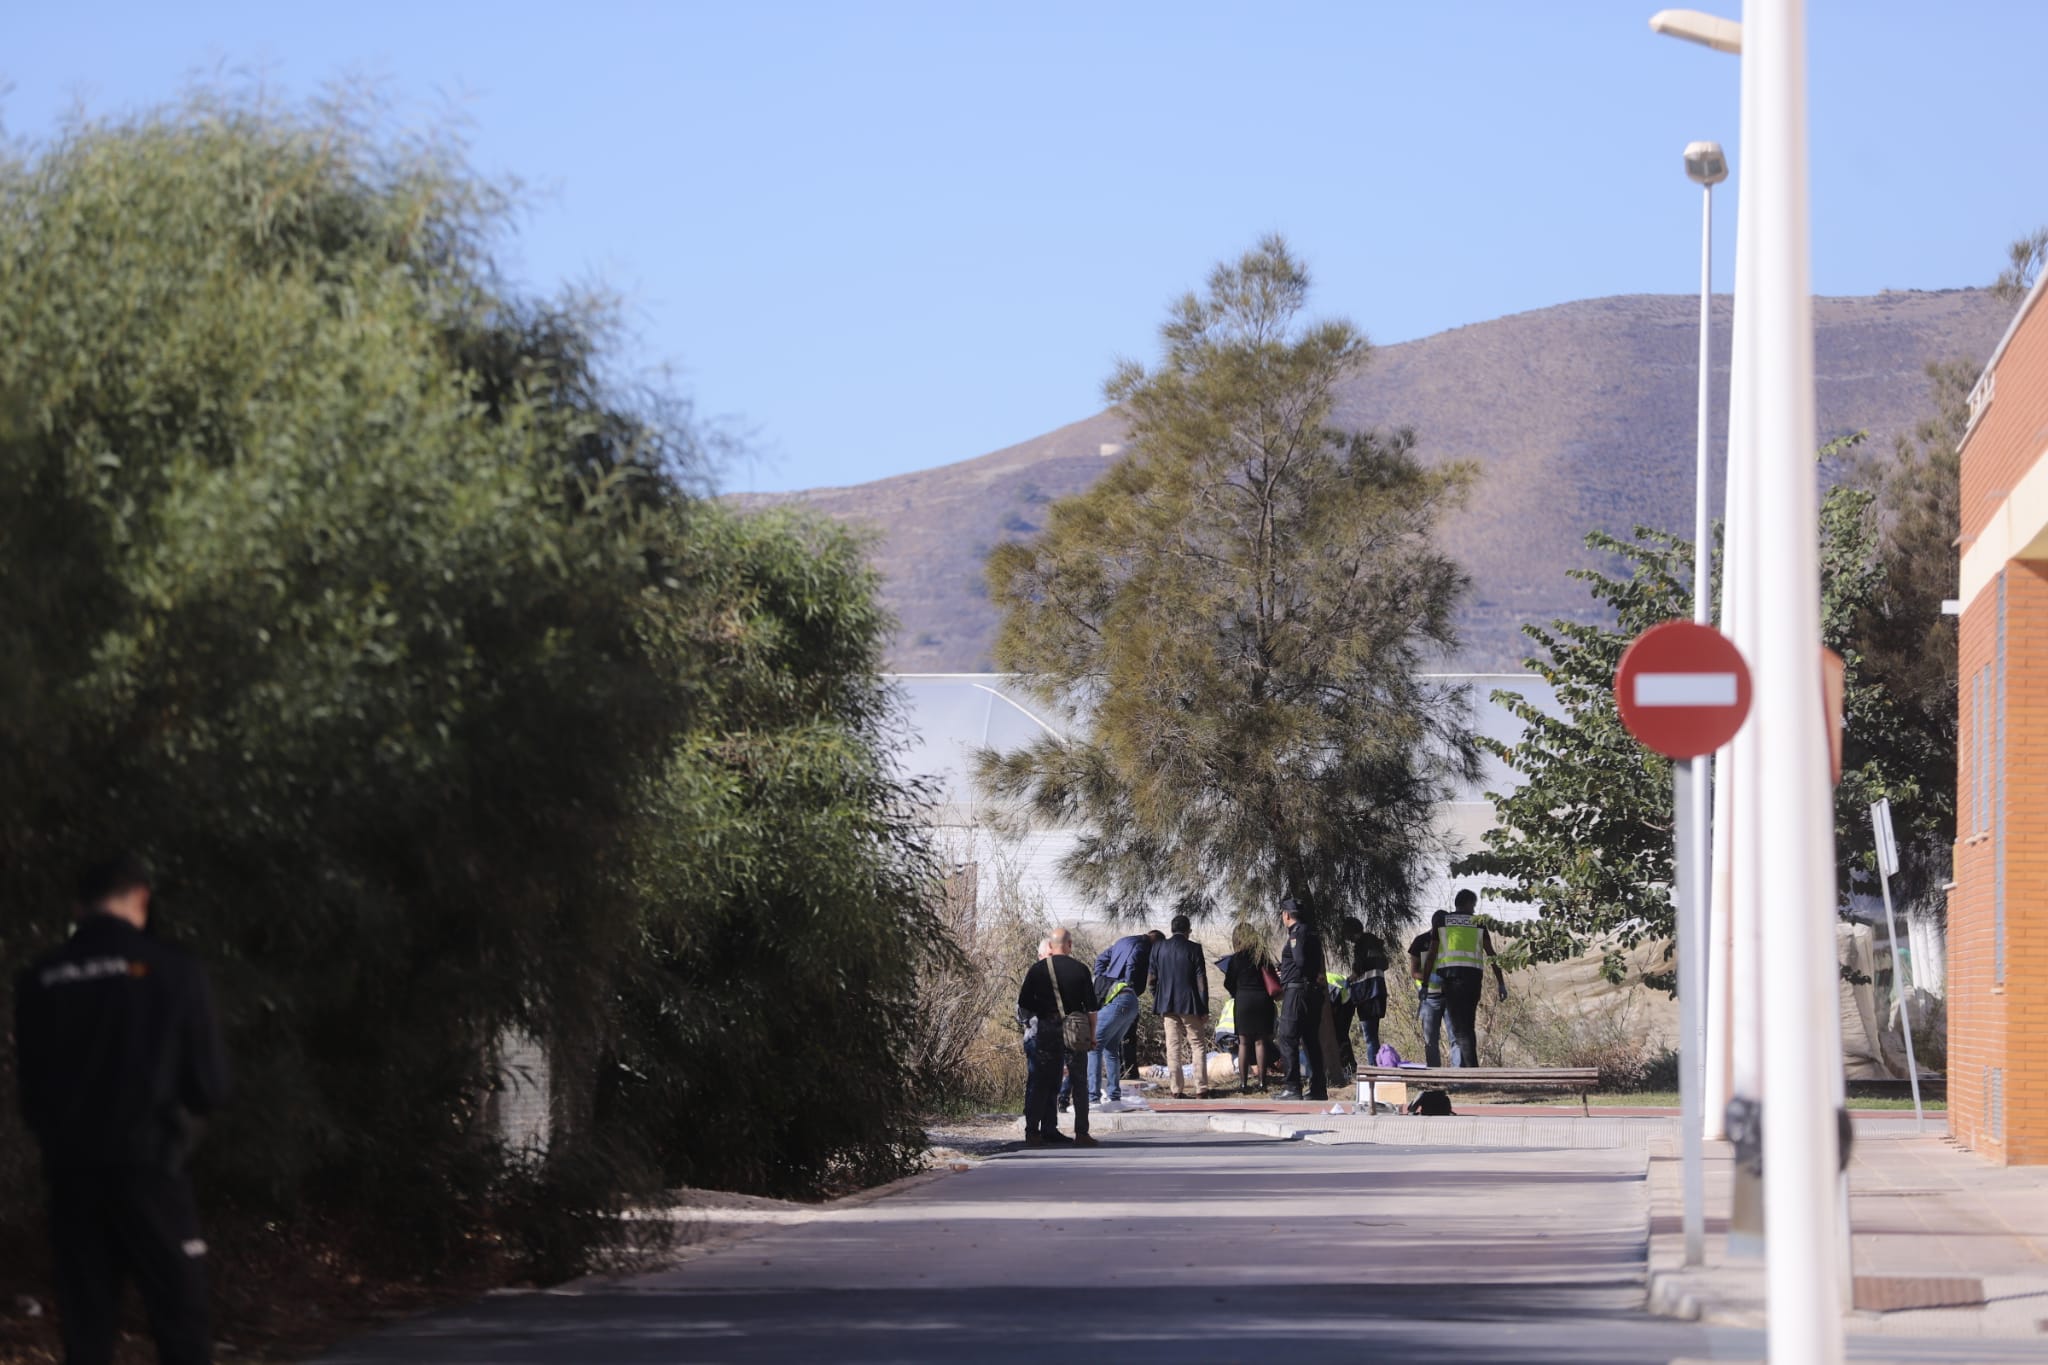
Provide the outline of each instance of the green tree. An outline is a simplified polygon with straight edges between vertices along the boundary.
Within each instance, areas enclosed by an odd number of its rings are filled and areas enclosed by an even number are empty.
[[[1431,538],[1442,514],[1460,500],[1473,474],[1464,464],[1428,470],[1415,459],[1412,432],[1348,434],[1331,424],[1335,382],[1370,356],[1366,340],[1345,321],[1304,322],[1309,277],[1279,238],[1269,238],[1169,311],[1159,366],[1120,365],[1106,389],[1130,421],[1129,452],[1089,491],[1052,505],[1041,537],[999,547],[988,561],[989,592],[1004,613],[995,657],[1070,722],[1071,737],[981,758],[981,777],[993,792],[1084,831],[1064,870],[1094,900],[1113,907],[1161,897],[1196,910],[1263,907],[1291,888],[1323,915],[1355,913],[1384,928],[1409,916],[1420,863],[1439,848],[1433,814],[1449,788],[1475,771],[1466,690],[1422,677],[1422,666],[1454,648],[1453,613],[1467,578]]]
[[[1982,367],[1970,360],[1929,365],[1934,412],[1895,444],[1888,460],[1880,456],[1866,463],[1863,483],[1873,489],[1881,583],[1857,621],[1856,632],[1871,680],[1883,688],[1896,713],[1896,754],[1908,781],[1895,800],[1894,818],[1901,846],[1901,871],[1893,890],[1903,901],[1934,900],[1948,874],[1955,831],[1958,710],[1957,631],[1941,605],[1956,590],[1956,538],[1960,525],[1960,446],[1969,422],[1969,396]]]
[[[443,142],[396,143],[345,110],[290,114],[207,97],[119,122],[81,123],[0,172],[0,782],[0,994],[24,960],[63,934],[69,871],[89,849],[136,842],[159,863],[163,931],[191,943],[216,973],[242,1094],[201,1151],[208,1199],[250,1237],[325,1234],[386,1265],[430,1265],[515,1240],[556,1273],[623,1228],[608,1213],[683,1178],[788,1193],[904,1166],[920,1081],[907,1067],[910,985],[933,942],[915,800],[886,765],[893,701],[875,674],[886,629],[858,544],[810,522],[740,519],[692,496],[707,472],[686,407],[605,384],[607,315],[583,300],[535,301],[508,291],[491,257],[507,204]],[[515,1028],[548,1043],[561,1122],[545,1163],[514,1162],[482,1118],[496,1039]],[[33,1219],[26,1135],[0,1131],[0,1224],[15,1236]],[[774,1088],[761,1079],[771,1055],[796,1079]]]
[[[2018,303],[2030,292],[2044,261],[2048,261],[2048,226],[2015,240],[2008,249],[2008,263],[1992,284],[1993,293],[2007,302]]]
[[[1541,960],[1557,960],[1600,948],[1607,950],[1610,973],[1620,971],[1621,949],[1673,936],[1671,762],[1639,746],[1622,725],[1613,697],[1612,677],[1629,642],[1653,624],[1690,617],[1693,547],[1687,539],[1639,526],[1629,540],[1595,532],[1586,542],[1626,566],[1627,576],[1599,570],[1573,571],[1615,618],[1612,626],[1561,621],[1524,631],[1543,651],[1526,664],[1553,689],[1555,712],[1510,691],[1493,694],[1525,727],[1515,742],[1480,741],[1523,781],[1513,791],[1491,794],[1499,821],[1479,850],[1456,861],[1453,874],[1503,878],[1502,899],[1534,907],[1536,919],[1502,926]],[[1820,516],[1823,642],[1845,661],[1843,778],[1835,793],[1841,893],[1846,898],[1868,863],[1868,803],[1883,795],[1899,801],[1913,790],[1909,754],[1898,738],[1905,718],[1867,665],[1858,630],[1880,595],[1883,578],[1871,491],[1841,484],[1825,495]],[[1718,551],[1713,582],[1719,592]]]

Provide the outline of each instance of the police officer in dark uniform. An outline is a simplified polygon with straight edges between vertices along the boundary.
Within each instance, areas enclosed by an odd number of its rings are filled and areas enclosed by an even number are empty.
[[[80,922],[70,940],[25,971],[16,983],[16,1039],[21,1107],[40,1144],[48,1183],[58,1308],[68,1365],[99,1365],[112,1357],[121,1287],[131,1277],[140,1291],[160,1361],[183,1365],[210,1361],[205,1252],[185,1165],[200,1119],[224,1099],[228,1086],[227,1064],[206,979],[194,959],[146,933],[152,884],[146,864],[125,854],[87,867],[78,883]]]
[[[1306,921],[1300,903],[1292,896],[1281,900],[1281,914],[1288,936],[1277,969],[1283,990],[1276,1031],[1276,1041],[1287,1064],[1285,1087],[1277,1099],[1303,1099],[1300,1055],[1306,1051],[1309,1067],[1307,1099],[1327,1100],[1327,1078],[1319,1029],[1324,1004],[1326,963],[1319,937]]]

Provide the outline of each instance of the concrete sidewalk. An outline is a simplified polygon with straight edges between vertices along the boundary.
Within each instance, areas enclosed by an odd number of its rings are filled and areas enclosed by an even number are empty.
[[[1854,1273],[1860,1279],[1859,1298],[1869,1304],[1888,1292],[1896,1302],[1921,1293],[1952,1303],[1981,1286],[1981,1305],[1851,1312],[1851,1331],[1897,1337],[2039,1339],[2048,1350],[2048,1169],[1994,1165],[1952,1144],[1938,1115],[1922,1136],[1909,1123],[1857,1121],[1850,1171],[1850,1210]],[[1650,1160],[1649,1300],[1652,1310],[1678,1318],[1760,1328],[1767,1319],[1763,1263],[1728,1255],[1726,1230],[1733,1171],[1732,1150],[1723,1142],[1707,1147],[1707,1237],[1705,1266],[1688,1270],[1683,1263],[1681,1170],[1675,1146],[1655,1149]]]

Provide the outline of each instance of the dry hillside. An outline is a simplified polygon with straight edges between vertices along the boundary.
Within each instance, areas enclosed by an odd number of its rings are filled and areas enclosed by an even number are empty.
[[[1690,531],[1698,301],[1680,296],[1624,296],[1573,303],[1490,321],[1381,349],[1343,388],[1337,417],[1346,425],[1412,425],[1428,458],[1470,458],[1484,471],[1470,506],[1447,525],[1446,536],[1472,572],[1474,589],[1462,616],[1465,667],[1515,668],[1526,650],[1518,629],[1524,622],[1594,615],[1584,591],[1565,571],[1594,562],[1582,539],[1595,528],[1625,532],[1636,523]],[[1105,412],[1000,451],[946,466],[856,486],[746,499],[752,504],[794,497],[881,533],[876,556],[902,628],[891,661],[903,671],[974,671],[989,668],[995,619],[982,591],[981,564],[991,544],[1035,531],[1047,501],[1085,488],[1104,469],[1122,434],[1116,413]],[[1928,361],[1989,355],[2011,312],[1980,289],[1815,300],[1822,437],[1863,429],[1880,450],[1923,417]],[[1729,300],[1716,300],[1716,391],[1725,403]],[[1725,410],[1716,408],[1715,446],[1725,438]]]

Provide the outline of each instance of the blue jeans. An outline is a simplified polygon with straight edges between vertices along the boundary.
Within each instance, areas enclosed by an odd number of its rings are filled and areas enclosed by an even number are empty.
[[[1096,1030],[1098,1047],[1088,1054],[1088,1082],[1091,1096],[1121,1100],[1122,1043],[1137,1021],[1140,1007],[1138,993],[1126,989],[1098,1013]]]
[[[1441,1046],[1446,1016],[1446,1002],[1442,996],[1422,996],[1419,1004],[1420,1024],[1424,1042],[1426,1064],[1431,1067],[1443,1066]],[[1452,1039],[1452,1067],[1464,1065],[1458,1039],[1454,1033]]]

